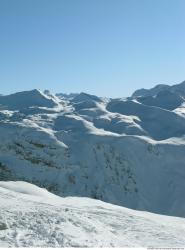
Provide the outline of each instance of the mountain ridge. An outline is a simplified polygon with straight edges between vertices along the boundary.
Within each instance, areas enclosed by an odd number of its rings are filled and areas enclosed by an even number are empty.
[[[161,91],[168,90],[172,92],[184,91],[183,92],[184,95],[185,93],[185,81],[182,81],[181,83],[173,85],[159,84],[149,89],[146,89],[144,88],[136,90],[132,95],[132,97],[147,96],[153,96],[157,94]]]
[[[97,199],[134,209],[143,210],[162,214],[185,217],[185,202],[182,197],[185,187],[185,154],[185,111],[184,102],[177,102],[174,109],[170,106],[171,97],[163,92],[158,95],[164,100],[156,104],[145,102],[135,97],[113,99],[109,98],[102,98],[83,93],[72,97],[56,96],[48,92],[43,93],[36,90],[6,97],[7,107],[1,106],[0,115],[0,181],[23,180],[44,187],[56,194],[62,196],[83,196]],[[166,102],[165,108],[160,106]],[[0,104],[3,102],[0,96]],[[24,98],[20,98],[23,94]]]

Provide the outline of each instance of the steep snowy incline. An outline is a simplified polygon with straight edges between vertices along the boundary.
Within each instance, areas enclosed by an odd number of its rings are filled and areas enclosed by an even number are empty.
[[[149,106],[161,107],[161,108],[169,110],[173,110],[178,114],[178,110],[176,111],[180,106],[184,104],[185,100],[185,81],[184,81],[179,84],[177,84],[172,86],[166,85],[158,85],[150,89],[140,89],[135,91],[130,99],[136,100],[139,102]]]
[[[114,100],[98,98],[83,93],[79,95],[77,101],[63,99],[59,104],[60,108],[37,108],[33,110],[27,109],[23,111],[5,110],[0,110],[0,180],[24,180],[46,188],[50,191],[61,196],[84,196],[98,199],[131,208],[169,215],[185,217],[185,201],[184,197],[185,183],[185,118],[173,112],[156,107],[151,107],[133,101],[123,100]],[[52,96],[47,90],[45,94]],[[54,96],[50,98],[57,101]]]
[[[81,117],[79,120],[72,116],[66,118],[65,116],[58,116],[56,125],[57,131],[47,129],[39,127],[36,123],[25,121],[21,123],[2,123],[0,127],[0,180],[24,180],[36,184],[62,196],[84,196],[96,198],[101,200],[131,208],[149,211],[164,214],[185,217],[185,204],[184,197],[185,183],[184,179],[185,173],[185,138],[172,138],[165,141],[157,142],[146,137],[136,136],[122,136],[101,130],[95,129],[90,122],[84,122]]]
[[[182,96],[185,96],[185,81],[182,82],[171,86],[163,84],[159,84],[154,87],[150,89],[139,89],[134,92],[132,96],[132,97],[136,98],[134,97],[144,96],[142,97],[150,96],[154,96],[161,92],[162,91],[166,91],[166,90],[171,92],[172,93],[178,93]]]
[[[134,92],[132,95],[133,98],[137,97],[141,97],[142,95],[142,97],[153,96],[157,95],[160,91],[165,91],[169,89],[171,87],[168,85],[163,84],[159,84],[154,87],[150,89],[144,89],[146,88],[139,89],[135,91]]]
[[[161,107],[161,108],[169,110],[173,110],[180,106],[184,101],[184,98],[177,93],[173,93],[169,91],[165,90],[167,91],[162,91],[157,94],[156,96],[152,96],[142,97],[137,98],[138,101],[146,105],[151,106]]]
[[[40,107],[52,108],[57,105],[57,103],[54,99],[50,98],[44,94],[40,91],[35,89],[35,90],[19,92],[14,94],[4,96],[0,96],[0,108],[2,109],[19,110],[35,106]]]
[[[185,217],[185,201],[184,197],[185,183],[185,118],[183,114],[183,103],[176,110],[171,111],[157,107],[142,104],[133,98],[116,99],[102,98],[83,93],[69,98],[55,96],[48,91],[42,92],[34,90],[11,95],[7,102],[11,105],[4,108],[1,104],[0,117],[0,180],[23,180],[45,188],[54,193],[61,196],[82,196],[94,198],[133,209],[144,210],[162,214]],[[20,103],[16,102],[17,96],[25,98],[20,99]],[[170,99],[164,95],[168,103]],[[52,102],[51,108],[47,101]]]
[[[169,217],[145,212],[137,211],[113,205],[96,200],[85,198],[77,198],[73,197],[65,198],[61,198],[49,193],[48,192],[28,183],[20,182],[0,182],[0,247],[185,247],[185,219],[181,218]]]
[[[139,119],[140,120],[136,122],[143,128],[143,130],[147,132],[149,137],[151,137],[156,140],[163,140],[167,139],[171,137],[180,137],[184,135],[185,135],[185,118],[173,112],[157,107],[153,107],[149,106],[136,102],[132,100],[123,101],[121,100],[112,100],[112,101],[108,103],[107,107],[108,111],[113,112],[120,113],[124,115],[131,116],[135,116],[139,118]]]

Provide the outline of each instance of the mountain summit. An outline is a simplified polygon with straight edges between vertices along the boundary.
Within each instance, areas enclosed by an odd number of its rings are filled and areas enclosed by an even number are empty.
[[[162,91],[166,91],[167,90],[172,93],[178,93],[184,96],[185,96],[185,81],[184,81],[179,84],[173,85],[172,86],[168,85],[161,84],[157,85],[154,87],[150,89],[144,89],[144,88],[136,90],[132,95],[132,97],[139,97],[154,96],[158,94]]]
[[[43,93],[37,90],[26,91],[0,97],[1,108],[0,113],[0,181],[11,181],[23,180],[45,188],[61,197],[70,196],[88,197],[130,208],[168,215],[185,217],[185,202],[184,198],[185,182],[185,117],[184,82],[179,85],[169,86],[159,85],[154,91],[147,90],[152,94],[118,99],[102,98],[84,93],[73,96],[54,95],[47,91]]]
[[[33,89],[35,90],[19,92],[14,94],[4,96],[0,96],[0,105],[1,109],[19,110],[24,108],[35,107],[43,107],[52,108],[57,105],[56,104],[53,100],[40,91],[36,89]]]

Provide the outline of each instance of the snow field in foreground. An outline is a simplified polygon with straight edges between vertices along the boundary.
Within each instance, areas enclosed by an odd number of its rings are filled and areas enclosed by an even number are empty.
[[[25,182],[0,182],[0,247],[185,247],[185,219],[183,218],[165,216],[144,212],[124,208],[88,198],[77,198],[75,197],[61,198],[52,194],[47,191],[36,186]]]

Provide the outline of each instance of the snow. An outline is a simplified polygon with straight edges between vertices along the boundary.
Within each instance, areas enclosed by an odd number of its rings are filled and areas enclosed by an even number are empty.
[[[84,102],[92,101],[101,102],[101,98],[98,97],[94,95],[92,95],[85,93],[83,93],[83,92],[79,94],[72,99],[72,101],[78,103],[76,102],[81,102],[86,101]]]
[[[19,110],[21,109],[30,107],[35,106],[47,107],[49,108],[53,107],[57,105],[56,101],[51,98],[50,98],[40,91],[35,89],[36,90],[20,92],[13,94],[5,96],[0,96],[0,104],[1,108],[3,107],[7,108],[11,110]]]
[[[184,98],[180,95],[178,93],[174,93],[167,90],[159,92],[156,96],[154,96],[140,97],[136,99],[139,101],[139,102],[149,106],[154,106],[164,108],[162,109],[172,110],[176,109],[178,107],[184,102]]]
[[[37,196],[49,199],[53,197],[55,197],[55,195],[51,193],[49,193],[46,189],[40,188],[36,186],[29,183],[23,182],[24,181],[12,182],[14,181],[5,182],[1,181],[0,183],[0,187],[3,188],[8,189],[6,190],[12,191],[23,194],[31,195],[33,196]]]
[[[113,205],[97,200],[86,198],[69,197],[65,198],[58,197],[42,189],[28,183],[22,182],[0,182],[0,207],[1,211],[0,220],[0,246],[3,247],[184,247],[185,243],[185,219],[181,218],[164,216],[145,212],[137,211]]]
[[[138,123],[148,135],[149,136],[156,140],[163,140],[174,136],[179,137],[185,134],[185,118],[181,116],[180,116],[174,112],[157,107],[148,106],[143,104],[137,103],[131,100],[125,101],[118,100],[114,100],[110,102],[109,102],[107,106],[108,111],[113,112],[120,113],[128,116],[132,115],[139,117],[140,121]]]
[[[145,88],[137,90],[133,93],[132,97],[141,97],[154,96],[160,93],[161,92],[166,91],[166,90],[171,92],[172,93],[178,93],[182,95],[185,95],[185,81],[182,82],[171,86],[163,84],[159,84],[154,87],[150,89],[143,89]]]
[[[185,183],[185,117],[181,112],[184,108],[183,104],[172,110],[139,102],[137,98],[128,98],[116,99],[102,98],[83,93],[68,96],[62,95],[56,96],[47,91],[43,92],[36,90],[5,96],[0,96],[0,103],[6,99],[6,107],[1,106],[0,119],[0,181],[26,181],[45,188],[53,193],[63,197],[72,196],[96,198],[114,204],[134,209],[175,216],[185,217],[185,201],[184,197]],[[163,102],[168,107],[170,100],[160,89],[158,94],[163,97]],[[183,98],[183,85],[181,91],[177,94]],[[151,98],[156,98],[157,94]]]
[[[43,92],[36,90],[20,92],[7,96],[0,96],[0,242],[0,247],[66,247],[70,246],[93,247],[184,247],[185,243],[185,201],[184,197],[185,183],[185,148],[184,83],[170,87],[161,85],[147,91],[139,91],[144,96],[116,99],[102,98],[84,93],[68,95],[54,95],[47,91]]]

